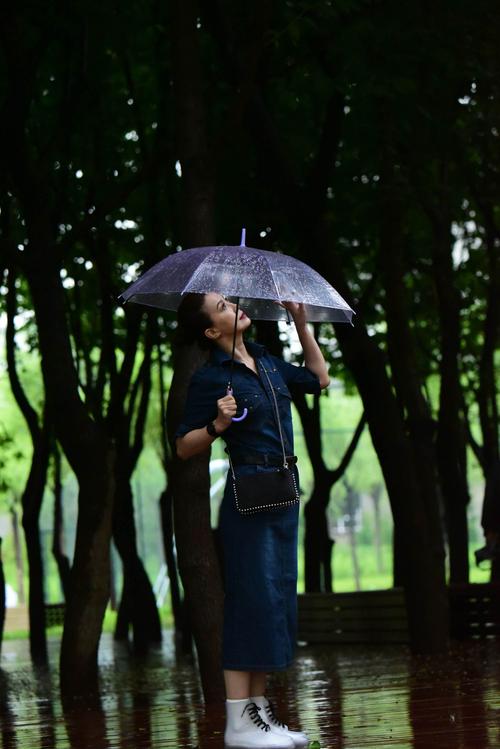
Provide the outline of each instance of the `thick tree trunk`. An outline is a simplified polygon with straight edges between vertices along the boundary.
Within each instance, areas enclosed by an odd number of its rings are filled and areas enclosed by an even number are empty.
[[[380,241],[380,255],[385,287],[385,305],[388,329],[388,352],[396,395],[411,444],[421,502],[426,509],[428,529],[436,554],[444,558],[444,544],[441,520],[440,497],[434,437],[436,431],[429,404],[423,396],[424,380],[420,373],[413,335],[410,325],[410,309],[406,295],[405,278],[406,267],[403,249],[406,245],[403,228],[403,205],[404,193],[388,167],[381,188],[380,214],[381,218]],[[395,539],[402,542],[394,544],[394,554],[404,553],[405,538]],[[396,557],[395,566],[399,580],[404,582],[404,561],[400,569]]]
[[[38,328],[45,390],[52,405],[56,435],[77,477],[79,484],[79,508],[75,552],[71,578],[71,593],[67,601],[64,631],[61,650],[61,688],[65,694],[84,694],[97,688],[97,651],[104,614],[109,595],[109,546],[111,530],[111,512],[113,496],[113,448],[108,438],[87,414],[78,394],[79,385],[74,368],[57,263],[46,249],[51,246],[49,230],[42,218],[46,215],[40,205],[37,212],[27,214],[31,245],[27,272]]]
[[[207,703],[216,702],[223,697],[222,673],[220,669],[223,607],[223,590],[220,570],[211,529],[209,493],[210,481],[208,469],[209,452],[181,462],[176,456],[172,461],[171,482],[174,500],[174,523],[178,565],[185,593],[185,602],[196,646],[204,695]],[[189,358],[185,353],[175,361],[174,373],[167,407],[170,440],[173,446],[173,433],[180,420],[180,410],[185,400],[186,388],[193,371],[201,364],[200,352],[191,349]]]
[[[361,325],[351,328],[337,326],[337,335],[347,364],[354,376],[363,402],[373,444],[379,460],[387,487],[395,524],[405,549],[405,590],[412,647],[418,652],[442,652],[448,640],[448,609],[442,551],[435,546],[426,507],[418,490],[418,483],[411,446],[406,436],[400,413],[387,378],[385,359]]]
[[[174,456],[170,478],[174,496],[174,522],[179,566],[197,650],[204,696],[207,703],[220,700],[224,693],[222,675],[220,667],[221,655],[223,600],[222,583],[210,523],[208,452],[184,462]],[[195,0],[175,0],[172,6],[173,17],[172,30],[173,70],[174,92],[176,104],[176,133],[177,149],[182,169],[181,187],[182,203],[182,241],[184,246],[211,244],[214,239],[214,177],[206,132],[203,99],[203,79],[197,25],[199,10]],[[176,456],[173,436],[185,402],[187,384],[195,368],[201,364],[200,353],[194,349],[182,349],[176,352],[174,373],[168,401],[168,429],[172,452]]]
[[[93,470],[88,470],[86,477],[80,477],[79,508],[75,553],[71,574],[71,592],[66,604],[65,622],[61,650],[61,689],[64,695],[84,695],[97,690],[98,675],[97,670],[97,653],[104,614],[109,595],[109,556],[112,519],[112,503],[114,491],[113,479],[114,457],[112,451],[105,442],[98,456],[93,450],[88,458]],[[99,507],[95,506],[95,497],[99,498]]]
[[[115,639],[128,639],[129,624],[132,624],[134,648],[138,652],[145,653],[151,644],[161,642],[162,636],[161,625],[155,598],[150,582],[138,553],[135,528],[133,498],[128,473],[121,476],[120,465],[121,461],[117,459],[116,492],[113,517],[113,540],[122,560],[123,570],[123,589],[115,633]]]
[[[427,504],[420,490],[412,445],[407,437],[399,406],[392,391],[387,372],[385,356],[369,336],[360,318],[353,327],[336,325],[335,329],[344,360],[354,378],[363,402],[373,444],[379,460],[388,492],[394,520],[405,557],[402,561],[411,643],[414,650],[420,652],[442,652],[448,641],[449,624],[448,605],[445,581],[443,549],[435,543],[436,533]],[[349,299],[348,287],[335,253],[321,253],[319,249],[328,246],[329,232],[326,223],[322,221],[308,232],[302,227],[301,233],[308,237],[309,252],[314,248],[317,270],[330,280],[345,298]]]

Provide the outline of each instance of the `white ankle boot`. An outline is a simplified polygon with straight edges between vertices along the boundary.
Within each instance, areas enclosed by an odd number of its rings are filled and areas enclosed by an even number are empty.
[[[262,718],[271,726],[272,731],[275,735],[290,738],[293,742],[293,746],[302,748],[307,747],[309,743],[309,739],[305,733],[297,731],[291,731],[285,724],[278,720],[274,712],[273,704],[264,696],[257,696],[249,698],[261,709]]]
[[[224,739],[226,749],[293,749],[295,745],[292,739],[284,735],[279,735],[271,729],[270,725],[261,717],[262,709],[249,700],[226,700],[226,707],[227,718]]]

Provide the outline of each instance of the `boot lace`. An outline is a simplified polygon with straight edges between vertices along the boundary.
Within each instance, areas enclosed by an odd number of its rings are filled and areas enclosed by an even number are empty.
[[[243,710],[242,717],[247,709],[251,719],[256,725],[257,727],[266,732],[269,732],[271,729],[270,725],[263,720],[259,714],[261,708],[254,703],[248,703]]]
[[[267,716],[270,722],[274,725],[280,728],[287,729],[287,725],[277,719],[275,712],[274,704],[269,700],[266,706],[266,710]]]

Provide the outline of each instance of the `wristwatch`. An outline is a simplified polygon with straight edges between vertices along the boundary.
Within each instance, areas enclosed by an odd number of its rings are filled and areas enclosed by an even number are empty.
[[[207,423],[206,429],[209,435],[213,437],[217,437],[220,436],[216,429],[213,421],[208,424]]]

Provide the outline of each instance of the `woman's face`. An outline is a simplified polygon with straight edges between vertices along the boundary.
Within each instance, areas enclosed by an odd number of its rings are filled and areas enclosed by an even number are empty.
[[[222,338],[233,338],[235,322],[236,304],[228,301],[221,295],[217,293],[208,293],[205,296],[202,308],[210,318],[213,325],[204,332],[212,340],[216,341]],[[238,311],[238,320],[236,328],[237,334],[243,333],[251,324],[251,320],[240,307]]]

